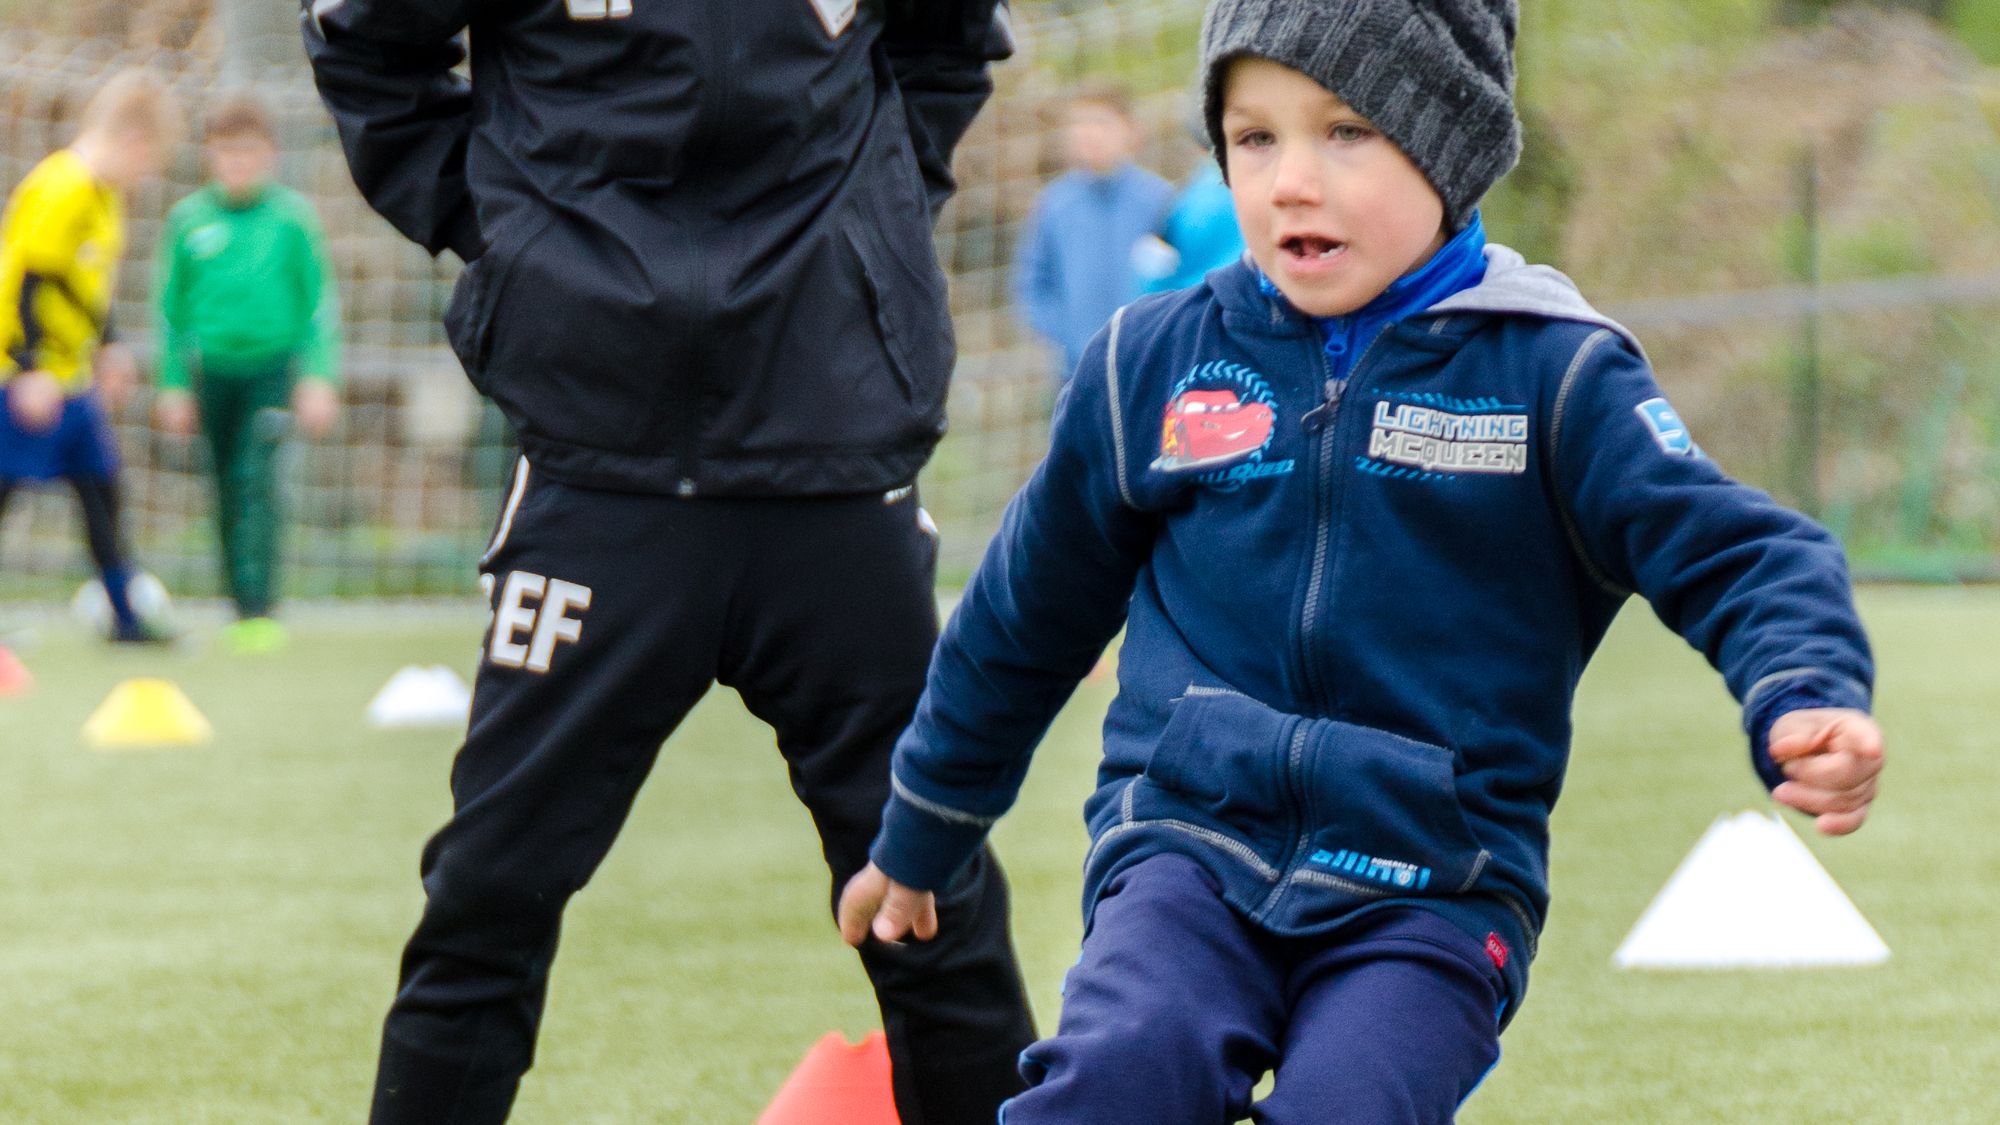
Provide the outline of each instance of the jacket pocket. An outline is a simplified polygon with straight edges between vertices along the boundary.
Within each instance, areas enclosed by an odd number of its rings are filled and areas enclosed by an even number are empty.
[[[942,406],[955,358],[955,345],[941,270],[926,244],[914,264],[886,243],[884,232],[864,214],[851,217],[843,233],[859,261],[871,317],[905,401],[925,412]]]
[[[1310,725],[1304,795],[1310,832],[1307,852],[1298,868],[1301,881],[1324,883],[1355,894],[1460,894],[1473,886],[1489,858],[1469,828],[1456,793],[1453,751],[1371,727],[1331,720],[1313,720]]]
[[[700,425],[699,399],[705,374],[691,359],[691,345],[703,331],[714,331],[714,317],[662,292],[667,285],[620,235],[582,214],[555,210],[520,244],[496,274],[478,354],[488,385],[485,390],[527,437],[619,457],[662,458],[679,447],[683,438]],[[684,261],[658,262],[661,269],[686,267]]]
[[[543,215],[516,226],[517,233],[502,229],[485,252],[465,266],[458,278],[444,316],[447,339],[475,387],[484,392],[488,383],[486,368],[490,356],[496,307],[517,260],[532,242],[539,238],[549,225],[549,216]]]
[[[1198,837],[1210,832],[1224,836],[1257,855],[1253,868],[1275,865],[1289,837],[1292,819],[1287,809],[1285,776],[1301,721],[1233,691],[1192,686],[1174,705],[1174,710],[1130,795],[1130,821],[1167,821]],[[1230,851],[1220,840],[1210,839],[1211,843]]]

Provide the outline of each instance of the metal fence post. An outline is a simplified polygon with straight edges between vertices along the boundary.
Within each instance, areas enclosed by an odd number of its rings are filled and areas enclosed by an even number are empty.
[[[1820,238],[1818,208],[1818,177],[1815,148],[1808,142],[1799,164],[1799,239],[1795,264],[1797,275],[1808,291],[1809,303],[1801,319],[1800,351],[1791,388],[1791,443],[1787,476],[1796,503],[1807,513],[1817,515],[1822,508],[1817,469],[1822,437],[1821,417],[1820,326]]]

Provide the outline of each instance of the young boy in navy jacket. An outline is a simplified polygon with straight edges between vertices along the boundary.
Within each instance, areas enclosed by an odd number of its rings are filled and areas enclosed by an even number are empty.
[[[1266,1070],[1277,1075],[1259,1122],[1445,1122],[1498,1057],[1498,1032],[1520,1002],[1547,903],[1547,822],[1567,762],[1573,689],[1621,603],[1634,592],[1715,664],[1742,703],[1753,763],[1776,797],[1836,835],[1859,827],[1875,791],[1882,735],[1867,714],[1873,668],[1838,545],[1824,530],[1718,470],[1663,399],[1636,340],[1584,302],[1565,276],[1485,241],[1474,205],[1519,152],[1511,101],[1514,0],[1216,0],[1202,32],[1206,119],[1249,245],[1248,260],[1210,273],[1202,285],[1128,306],[1092,344],[1062,403],[1050,456],[1015,501],[937,652],[926,692],[894,758],[893,794],[869,866],[846,887],[840,917],[850,943],[936,933],[931,899],[1010,804],[1045,726],[1121,624],[1128,629],[1089,826],[1083,952],[1067,981],[1060,1030],[1022,1056],[1030,1088],[1002,1111],[1007,1124],[1237,1121]]]

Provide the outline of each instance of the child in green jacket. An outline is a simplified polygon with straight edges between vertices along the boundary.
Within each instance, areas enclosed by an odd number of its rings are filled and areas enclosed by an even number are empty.
[[[276,454],[294,422],[310,437],[323,436],[337,417],[338,302],[317,219],[308,200],[271,179],[278,152],[272,121],[260,104],[246,97],[233,97],[215,107],[205,129],[205,152],[213,180],[172,208],[161,241],[155,282],[160,391],[157,414],[162,429],[191,434],[197,415],[212,452],[224,578],[240,617],[228,637],[238,651],[267,651],[283,645],[284,632],[273,618],[281,519],[277,494]]]

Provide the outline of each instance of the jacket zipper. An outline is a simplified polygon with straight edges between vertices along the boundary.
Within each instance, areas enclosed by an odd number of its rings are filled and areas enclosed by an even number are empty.
[[[1332,714],[1334,703],[1331,687],[1321,684],[1314,670],[1312,636],[1319,613],[1321,592],[1332,550],[1332,534],[1336,505],[1335,501],[1334,456],[1340,405],[1346,388],[1362,370],[1377,341],[1394,326],[1386,326],[1347,370],[1345,377],[1337,377],[1325,344],[1315,347],[1326,375],[1323,401],[1300,420],[1307,433],[1317,436],[1319,443],[1318,471],[1314,488],[1315,544],[1307,594],[1302,612],[1297,647],[1304,686],[1323,714]],[[1308,855],[1313,827],[1307,815],[1303,756],[1309,727],[1299,719],[1286,764],[1285,788],[1296,835],[1288,854],[1280,864],[1280,877],[1255,914],[1260,920],[1274,910]]]
[[[1302,761],[1309,730],[1306,719],[1294,717],[1283,774],[1284,797],[1296,830],[1293,841],[1277,866],[1279,874],[1272,887],[1254,913],[1256,919],[1262,922],[1277,905],[1310,844],[1313,826],[1307,819],[1303,792]]]
[[[1305,719],[1292,716],[1287,734],[1279,740],[1287,746],[1286,757],[1280,768],[1280,781],[1283,791],[1283,800],[1296,831],[1296,841],[1272,868],[1264,864],[1254,851],[1239,842],[1209,830],[1184,827],[1201,835],[1210,836],[1253,867],[1267,871],[1274,885],[1254,914],[1260,919],[1275,903],[1295,865],[1295,858],[1309,845],[1312,828],[1302,812],[1304,806],[1301,762],[1309,729]],[[1198,696],[1252,698],[1235,689],[1190,683],[1182,694],[1181,699]]]
[[[701,83],[697,116],[706,126],[686,160],[692,166],[715,161],[716,140],[730,111],[733,74],[727,57],[734,48],[734,28],[729,4],[702,4],[701,9],[709,17],[699,28],[716,53]],[[696,333],[688,351],[692,369],[687,374],[685,408],[695,421],[680,428],[675,450],[675,496],[693,498],[698,492],[701,435],[707,431],[714,415],[716,351],[710,341],[714,332]],[[688,313],[706,320],[720,304],[720,296],[712,291],[708,259],[702,250],[707,232],[703,231],[681,243],[688,270],[686,291],[692,300]]]
[[[1331,512],[1333,430],[1345,384],[1334,376],[1322,349],[1319,356],[1326,375],[1323,401],[1301,419],[1306,432],[1318,438],[1320,447],[1313,491],[1314,511],[1314,551],[1296,645],[1302,683],[1310,698],[1316,702],[1328,694],[1319,687],[1311,658],[1310,635],[1317,617],[1329,547]]]
[[[1395,328],[1386,324],[1342,376],[1337,376],[1325,346],[1316,347],[1325,376],[1323,400],[1300,420],[1306,432],[1319,440],[1318,474],[1314,483],[1314,553],[1296,647],[1300,664],[1301,682],[1322,714],[1332,714],[1335,693],[1314,672],[1312,635],[1318,619],[1324,581],[1332,550],[1331,541],[1336,505],[1334,456],[1340,408],[1346,387],[1361,373],[1380,340]]]

